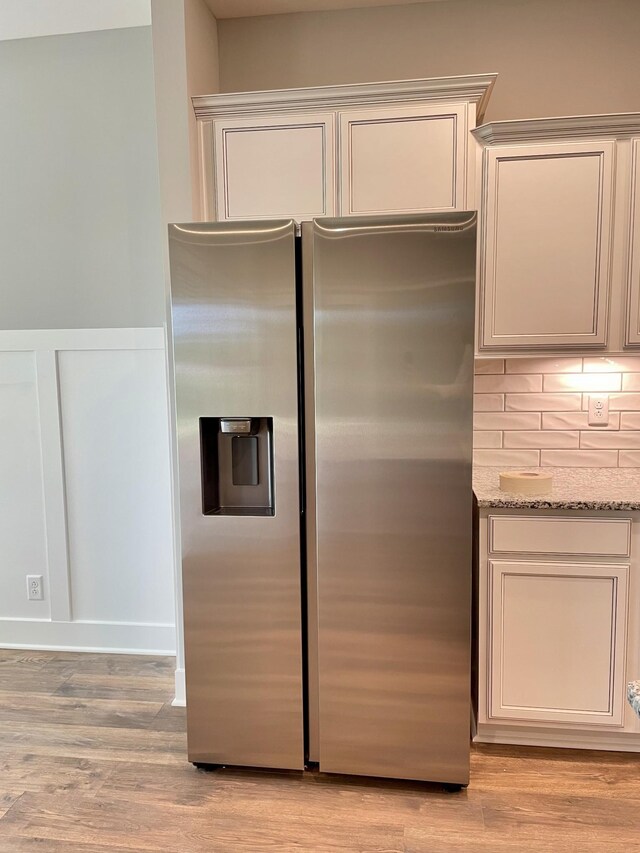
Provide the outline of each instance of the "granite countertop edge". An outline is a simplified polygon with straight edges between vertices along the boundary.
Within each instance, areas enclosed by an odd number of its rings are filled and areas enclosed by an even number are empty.
[[[640,468],[615,469],[593,468],[517,468],[513,466],[499,467],[474,467],[473,476],[474,491],[479,508],[564,509],[602,511],[640,511]],[[499,491],[499,473],[506,470],[546,471],[553,474],[554,480],[551,494],[541,495],[520,495]]]
[[[478,499],[478,507],[483,508],[509,508],[552,509],[557,508],[581,510],[592,510],[609,511],[613,510],[630,511],[640,511],[640,501],[616,501],[612,499],[603,501],[589,500],[582,500],[554,499],[549,496],[518,496],[505,493],[505,496],[491,499]]]

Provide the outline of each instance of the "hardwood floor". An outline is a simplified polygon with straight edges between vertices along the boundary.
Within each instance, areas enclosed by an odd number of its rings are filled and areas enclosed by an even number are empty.
[[[174,659],[61,653],[37,653],[0,650],[0,852],[7,853],[211,853],[312,851],[316,853],[458,853],[465,850],[475,853],[629,853],[640,849],[640,756],[623,754],[485,746],[473,750],[471,787],[458,794],[446,794],[436,785],[224,769],[213,773],[197,770],[186,761],[184,710],[170,707]]]

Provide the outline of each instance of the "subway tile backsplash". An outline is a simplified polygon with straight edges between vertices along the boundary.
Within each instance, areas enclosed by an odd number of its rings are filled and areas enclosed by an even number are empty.
[[[540,375],[516,374],[506,375],[477,375],[475,382],[475,393],[535,392],[542,392],[543,377]],[[614,390],[620,390],[619,387]]]
[[[574,373],[566,373],[562,374],[552,374],[544,375],[543,391],[548,392],[563,392],[567,391],[593,393],[608,393],[621,390],[621,373],[600,373],[596,374]],[[630,378],[636,374],[628,374]]]
[[[474,412],[500,412],[504,411],[504,394],[484,393],[480,394],[476,393],[474,396]]]
[[[618,467],[618,451],[612,450],[542,450],[540,466],[545,467]]]
[[[474,429],[485,430],[516,430],[520,429],[535,430],[540,429],[541,419],[541,414],[530,412],[525,413],[507,412],[476,412],[474,415]]]
[[[536,450],[512,450],[504,449],[488,450],[476,449],[473,455],[475,465],[484,466],[504,465],[505,466],[518,466],[535,467],[539,466],[540,451]]]
[[[476,375],[493,374],[505,373],[505,359],[484,358],[482,359],[476,359],[475,366],[475,371]]]
[[[544,374],[571,373],[582,372],[582,358],[506,358],[505,363],[507,373],[539,373]],[[493,362],[499,362],[501,359],[489,359]],[[477,363],[485,359],[477,359]],[[502,372],[497,369],[496,372]]]
[[[537,412],[550,411],[565,411],[580,410],[582,403],[582,395],[577,393],[510,393],[506,395],[505,406],[506,411],[533,411]]]
[[[553,430],[541,430],[535,431],[517,430],[515,431],[505,431],[503,435],[503,447],[508,448],[550,449],[565,448],[579,448],[580,434],[577,430],[573,431]],[[626,447],[635,446],[627,444]]]
[[[542,416],[542,430],[546,431],[557,430],[589,430],[593,428],[588,425],[588,411],[575,412],[545,412]],[[623,428],[620,413],[615,413],[609,412],[609,423],[605,426],[601,426],[597,428],[597,432],[616,430]],[[629,425],[629,429],[636,428]]]
[[[620,429],[627,430],[640,430],[640,412],[624,412],[619,415],[620,421]]]
[[[627,356],[535,358],[477,359],[474,401],[474,461],[475,465],[537,467],[640,467],[640,356]],[[610,412],[608,426],[589,427],[587,410],[590,393],[609,393]]]

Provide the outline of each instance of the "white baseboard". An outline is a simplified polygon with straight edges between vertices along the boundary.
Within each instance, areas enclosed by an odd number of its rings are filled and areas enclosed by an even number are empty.
[[[473,739],[475,743],[496,744],[594,750],[629,752],[640,752],[640,734],[625,732],[594,732],[562,730],[521,729],[478,725],[478,733]]]
[[[175,697],[172,703],[173,706],[180,707],[186,707],[186,693],[185,668],[177,668],[175,671]]]
[[[41,620],[0,618],[0,647],[4,648],[94,652],[175,656],[175,625],[70,621],[64,622]]]

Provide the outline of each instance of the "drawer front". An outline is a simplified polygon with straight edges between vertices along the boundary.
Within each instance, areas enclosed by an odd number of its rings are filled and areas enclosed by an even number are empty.
[[[627,518],[614,519],[518,516],[489,516],[489,548],[491,553],[521,553],[553,555],[628,557],[630,553],[631,520]]]

